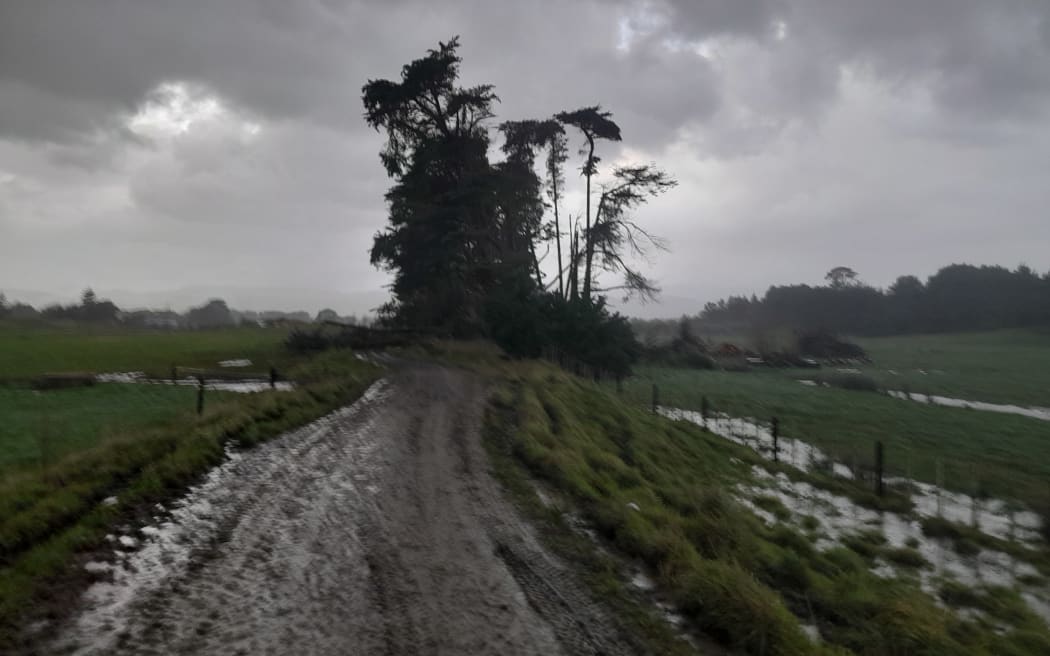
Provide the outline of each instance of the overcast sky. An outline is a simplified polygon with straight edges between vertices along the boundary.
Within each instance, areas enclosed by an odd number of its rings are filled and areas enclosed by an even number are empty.
[[[770,283],[819,282],[833,265],[851,265],[866,282],[884,287],[903,272],[924,277],[952,261],[1050,269],[1050,4],[1045,0],[695,0],[616,1],[264,0],[1,0],[0,5],[0,288],[11,298],[72,300],[86,284],[121,304],[182,307],[216,294],[245,309],[367,310],[383,299],[386,277],[367,262],[372,235],[384,226],[386,179],[377,155],[382,141],[361,119],[360,89],[368,78],[396,78],[402,65],[455,34],[461,35],[464,81],[496,84],[499,119],[531,118],[598,102],[613,112],[625,135],[622,149],[605,149],[605,160],[655,161],[678,177],[681,186],[640,211],[639,220],[670,241],[671,250],[644,267],[665,290],[664,303],[634,310],[647,315],[679,315],[728,293],[762,293]],[[582,195],[571,197],[569,211],[582,210]]]

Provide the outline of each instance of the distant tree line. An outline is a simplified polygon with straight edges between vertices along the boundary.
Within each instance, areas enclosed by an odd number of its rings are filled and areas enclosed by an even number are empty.
[[[48,323],[67,322],[102,325],[118,325],[141,328],[168,329],[201,329],[230,327],[242,325],[265,325],[280,322],[292,323],[331,322],[353,325],[372,323],[369,317],[341,316],[332,309],[323,309],[314,317],[303,311],[290,312],[272,311],[255,312],[233,310],[222,299],[213,299],[198,307],[191,308],[184,313],[167,310],[154,310],[142,309],[125,311],[108,299],[100,299],[90,287],[83,292],[79,303],[66,305],[58,304],[47,305],[39,310],[28,304],[20,302],[10,302],[4,293],[0,292],[0,320],[19,322],[38,322]]]
[[[955,264],[942,268],[924,282],[912,275],[900,276],[887,290],[865,285],[849,267],[837,267],[828,273],[825,286],[793,285],[771,286],[762,298],[737,296],[706,304],[697,317],[698,327],[705,331],[743,334],[756,328],[788,328],[801,331],[822,330],[855,335],[885,335],[930,332],[966,331],[1044,325],[1050,325],[1050,273],[1042,275],[1023,265],[1012,270],[999,266],[981,266]]]
[[[637,357],[638,345],[625,319],[607,309],[604,295],[614,291],[651,296],[659,290],[631,264],[631,256],[662,248],[664,244],[635,221],[633,211],[677,183],[654,165],[615,166],[600,178],[601,144],[621,141],[621,131],[609,112],[595,106],[557,113],[548,118],[492,124],[497,97],[491,85],[459,86],[458,40],[454,38],[402,68],[400,80],[370,80],[363,88],[364,115],[370,127],[386,132],[386,144],[379,157],[393,185],[386,194],[389,211],[388,225],[375,236],[370,261],[393,274],[393,299],[380,310],[386,325],[440,332],[456,337],[490,336],[514,356],[548,356],[622,374]],[[564,211],[565,173],[570,133],[582,140],[580,169],[585,188],[584,209],[576,215]],[[489,161],[492,137],[500,138],[503,161]]]

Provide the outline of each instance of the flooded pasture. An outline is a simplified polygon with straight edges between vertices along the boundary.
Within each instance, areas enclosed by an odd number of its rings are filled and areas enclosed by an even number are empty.
[[[295,389],[295,384],[290,381],[271,381],[265,378],[250,378],[232,380],[219,378],[204,378],[204,388],[209,391],[219,391],[239,393],[252,393],[268,391],[291,391]],[[97,374],[95,378],[96,382],[105,383],[164,385],[172,385],[192,387],[199,387],[201,383],[199,379],[193,376],[171,379],[150,378],[143,372],[117,372]]]
[[[917,567],[876,559],[871,570],[879,576],[911,578],[936,599],[939,586],[946,580],[969,586],[1006,586],[1018,590],[1031,610],[1050,625],[1050,594],[1038,570],[1029,563],[1001,551],[983,548],[964,554],[958,553],[951,541],[927,536],[922,529],[922,519],[936,517],[967,525],[991,537],[1024,545],[1033,551],[1047,547],[1039,535],[1041,519],[1034,513],[1018,508],[1018,504],[998,499],[978,499],[915,480],[900,478],[886,478],[887,484],[908,489],[915,508],[907,514],[870,509],[805,481],[792,480],[788,475],[755,464],[752,468],[753,483],[737,486],[736,498],[769,525],[782,521],[794,527],[809,525],[818,549],[825,550],[842,545],[849,538],[877,530],[888,547],[915,550],[925,563]],[[659,408],[662,415],[706,426],[713,433],[752,449],[768,460],[773,460],[773,436],[766,427],[752,420],[718,415],[705,419],[697,412],[672,408]],[[801,440],[779,436],[779,461],[804,471],[823,471],[847,479],[855,479],[854,467],[832,460],[821,449]],[[791,514],[781,519],[755,503],[755,499],[772,497]]]
[[[938,395],[919,393],[897,390],[886,390],[885,393],[892,398],[911,401],[931,405],[1016,415],[1050,422],[1050,408],[1035,406],[1023,406],[1011,404],[1000,404],[962,399]],[[809,387],[828,386],[828,384],[811,379],[797,379],[798,383]],[[861,370],[847,370],[839,369],[839,373],[861,374]],[[887,373],[896,374],[892,369]]]
[[[979,401],[972,401],[942,396],[890,390],[886,392],[891,397],[903,400],[908,400],[933,405],[1018,415],[1050,422],[1050,408],[1030,406],[1021,406],[1010,404],[997,404]]]

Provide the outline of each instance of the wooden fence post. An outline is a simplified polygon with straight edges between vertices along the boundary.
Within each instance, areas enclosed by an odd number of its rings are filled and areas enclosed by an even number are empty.
[[[657,415],[657,410],[659,402],[659,390],[657,384],[653,382],[652,389],[652,413]]]
[[[773,454],[774,462],[779,462],[779,450],[778,446],[779,428],[778,418],[774,416],[771,422],[771,429],[773,448]]]
[[[975,528],[979,528],[979,502],[978,497],[980,493],[980,482],[978,478],[978,473],[976,467],[971,465],[972,494],[971,501],[971,525]]]
[[[173,385],[177,384],[177,366],[173,364],[171,366],[171,381]]]
[[[942,492],[944,485],[944,476],[942,459],[938,458],[935,462],[936,470],[937,503],[937,516],[942,517]]]
[[[270,366],[270,385],[271,389],[275,389],[278,376],[276,368],[274,366]]]
[[[879,497],[884,496],[884,483],[883,479],[884,463],[884,447],[882,441],[875,442],[876,491]]]
[[[706,429],[706,424],[709,414],[709,405],[708,400],[706,396],[702,395],[701,400],[701,410],[702,424]]]
[[[205,384],[205,380],[203,374],[199,374],[198,377],[199,386],[198,390],[197,407],[197,414],[200,415],[203,413],[204,404]]]

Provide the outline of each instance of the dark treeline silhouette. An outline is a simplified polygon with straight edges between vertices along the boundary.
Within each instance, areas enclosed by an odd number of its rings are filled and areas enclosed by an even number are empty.
[[[363,325],[371,323],[370,317],[357,318],[354,314],[344,318],[331,309],[323,309],[314,317],[304,311],[287,312],[277,311],[240,311],[232,309],[222,299],[212,299],[201,306],[188,309],[184,314],[169,310],[123,310],[110,300],[99,298],[90,287],[82,292],[80,304],[51,304],[39,310],[26,303],[9,301],[4,293],[0,292],[0,320],[25,324],[73,323],[77,324],[116,325],[135,328],[168,329],[208,329],[247,325],[265,325],[279,323],[301,324],[331,322],[349,325]]]
[[[119,308],[111,301],[107,299],[98,299],[92,288],[86,288],[82,294],[80,304],[63,306],[58,304],[51,305],[43,308],[40,313],[43,318],[54,320],[70,320],[83,322],[104,323],[114,323],[118,322],[121,312]]]
[[[655,285],[629,264],[629,257],[664,245],[633,220],[632,212],[644,202],[674,186],[676,181],[653,165],[613,167],[604,178],[598,178],[602,142],[620,142],[622,133],[608,112],[595,105],[537,120],[507,121],[493,127],[495,93],[492,86],[459,87],[458,39],[454,38],[402,68],[400,80],[371,80],[362,88],[366,122],[388,138],[379,158],[394,184],[385,195],[389,208],[388,226],[374,237],[371,262],[393,274],[393,298],[380,312],[386,325],[439,332],[456,337],[490,336],[514,356],[545,356],[622,375],[637,357],[638,345],[624,317],[608,312],[603,294],[615,290],[649,297],[657,292]],[[585,207],[579,215],[566,214],[562,208],[569,134],[582,138],[580,170],[586,187]],[[503,161],[489,161],[492,136],[502,138]],[[555,275],[545,278],[543,263],[552,256]],[[618,282],[602,287],[601,273],[618,276]]]
[[[1050,273],[1041,276],[1023,264],[1013,271],[1000,266],[980,266],[953,264],[939,270],[924,283],[915,276],[901,276],[886,290],[865,285],[849,267],[837,267],[827,274],[827,286],[791,285],[770,287],[762,298],[732,297],[705,305],[699,316],[699,323],[707,330],[742,333],[755,328],[788,328],[798,330],[823,330],[856,335],[874,335],[981,330],[1050,324]]]

